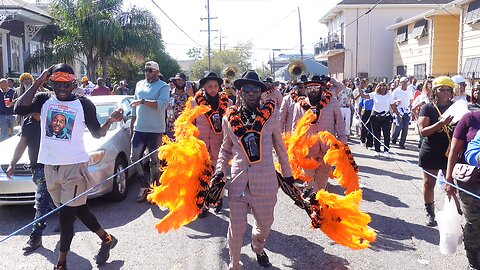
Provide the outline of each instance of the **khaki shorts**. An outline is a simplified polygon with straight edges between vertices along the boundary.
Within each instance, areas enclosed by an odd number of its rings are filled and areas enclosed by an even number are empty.
[[[88,171],[88,162],[69,165],[45,165],[45,175],[47,187],[54,203],[57,207],[66,203],[91,187],[94,182]],[[74,207],[86,204],[87,198],[87,194],[82,196],[69,203],[68,206]]]

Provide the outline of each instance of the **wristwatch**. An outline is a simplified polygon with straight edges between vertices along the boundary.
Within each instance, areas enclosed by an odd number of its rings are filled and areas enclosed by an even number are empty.
[[[144,104],[145,103],[145,99],[141,99],[140,104]]]

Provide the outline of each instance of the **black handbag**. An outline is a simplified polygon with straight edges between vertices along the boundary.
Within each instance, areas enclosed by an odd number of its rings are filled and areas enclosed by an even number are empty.
[[[478,181],[480,174],[480,170],[478,167],[467,164],[457,163],[454,166],[452,173],[452,178],[453,178],[458,181],[466,183],[470,183]]]

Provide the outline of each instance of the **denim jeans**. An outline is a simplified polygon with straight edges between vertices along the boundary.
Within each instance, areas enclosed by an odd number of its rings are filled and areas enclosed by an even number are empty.
[[[134,131],[132,139],[131,159],[132,163],[136,162],[143,157],[144,153],[147,148],[149,153],[156,150],[161,146],[162,139],[163,133],[151,133]],[[155,181],[159,181],[159,169],[160,161],[159,163],[158,153],[150,155],[150,179],[146,179],[142,166],[142,162],[140,162],[133,167],[136,173],[141,179],[141,183],[142,187],[149,187]]]
[[[9,134],[9,129],[13,129],[13,127],[15,120],[15,116],[11,115],[6,115],[0,114],[0,142],[10,137]]]
[[[36,184],[37,188],[35,198],[35,206],[34,206],[36,210],[35,215],[35,219],[42,217],[55,207],[52,200],[47,188],[45,179],[44,168],[36,168],[32,169],[32,181]],[[43,231],[46,227],[44,218],[33,225],[33,227],[31,235],[40,236],[42,235]]]
[[[400,146],[404,146],[405,144],[408,131],[408,127],[410,122],[410,116],[408,113],[404,113],[400,119],[397,118],[396,120],[394,132],[392,136],[392,142],[396,142],[401,132],[401,135],[399,144]]]

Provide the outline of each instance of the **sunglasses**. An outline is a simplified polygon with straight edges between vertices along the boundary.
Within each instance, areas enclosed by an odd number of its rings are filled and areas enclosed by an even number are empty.
[[[247,93],[247,94],[251,92],[256,94],[261,92],[261,87],[257,86],[253,86],[247,85],[246,86],[242,86],[241,89],[243,92]]]
[[[68,88],[72,87],[73,83],[71,82],[62,82],[50,81],[50,83],[49,83],[51,87],[56,88]]]
[[[154,71],[153,69],[146,69],[144,70],[146,73],[150,73]]]
[[[306,89],[309,90],[314,90],[318,91],[322,90],[323,87],[321,86],[307,86]]]
[[[452,90],[452,88],[448,87],[441,87],[437,89],[437,92],[445,93],[447,92],[451,92]]]

